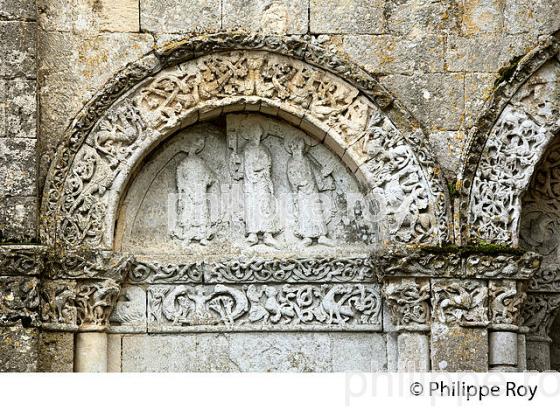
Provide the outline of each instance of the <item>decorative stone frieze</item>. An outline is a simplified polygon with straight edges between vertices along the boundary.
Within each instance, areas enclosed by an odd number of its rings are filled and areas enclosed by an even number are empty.
[[[61,255],[56,253],[49,255],[45,275],[48,279],[112,279],[120,283],[126,275],[133,259],[132,257],[108,251],[84,251],[80,252],[75,252],[65,253]]]
[[[342,258],[331,257],[322,258],[266,259],[258,257],[254,257],[246,259],[237,259],[214,261],[162,263],[136,259],[132,264],[127,280],[130,283],[179,283],[273,283],[286,282],[290,283],[305,282],[373,282],[377,280],[376,269],[370,257]]]
[[[520,252],[513,250],[509,253],[496,251],[485,255],[482,250],[465,247],[451,250],[439,249],[432,249],[418,250],[405,253],[400,251],[384,253],[378,256],[373,256],[374,265],[379,265],[381,277],[404,277],[408,276],[419,277],[450,278],[504,279],[526,280],[532,277],[540,269],[541,256],[534,252]]]
[[[5,276],[38,276],[42,273],[44,260],[45,248],[34,245],[8,245],[6,246],[0,246],[0,275]]]
[[[189,262],[183,263],[179,262],[169,263],[163,263],[154,261],[142,260],[134,260],[131,264],[131,268],[125,282],[134,284],[135,283],[202,283],[204,262]]]
[[[153,332],[226,331],[274,330],[279,331],[299,330],[360,331],[381,331],[381,298],[379,286],[371,284],[362,284],[302,285],[298,284],[270,285],[248,285],[244,286],[218,284],[211,286],[173,285],[153,285],[148,288],[148,331]]]

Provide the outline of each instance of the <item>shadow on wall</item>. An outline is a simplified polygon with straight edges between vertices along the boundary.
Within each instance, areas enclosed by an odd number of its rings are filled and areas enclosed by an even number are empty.
[[[552,338],[551,351],[551,370],[560,371],[560,315],[558,315],[555,320],[552,326],[550,333],[550,337]]]

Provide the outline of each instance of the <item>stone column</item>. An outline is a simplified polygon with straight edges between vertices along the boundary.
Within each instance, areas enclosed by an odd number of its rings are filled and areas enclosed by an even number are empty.
[[[432,304],[431,351],[432,369],[438,371],[469,371],[484,372],[488,370],[488,290],[486,281],[480,280],[448,279],[431,279]]]
[[[78,331],[75,341],[75,347],[76,353],[74,371],[79,372],[106,372],[108,364],[108,342],[106,330],[109,324],[109,318],[119,293],[120,288],[114,280],[110,279],[95,281],[82,281],[79,286],[76,301],[78,308]]]
[[[108,356],[107,333],[103,332],[80,332],[76,334],[75,345],[75,353],[74,370],[77,372],[107,372]]]
[[[110,252],[102,251],[84,251],[78,254],[69,252],[61,256],[53,254],[49,263],[48,280],[43,280],[41,298],[41,316],[43,329],[53,332],[75,333],[73,340],[74,349],[73,370],[79,372],[106,372],[108,368],[108,340],[107,331],[110,316],[118,298],[120,290],[119,284],[128,271],[131,258]],[[63,349],[51,349],[57,354]],[[65,343],[67,338],[58,338]]]
[[[120,288],[114,280],[110,279],[87,280],[55,280],[45,281],[43,285],[42,316],[44,329],[69,332],[76,332],[74,351],[74,370],[80,372],[107,372],[107,336],[106,331],[108,324],[109,316],[118,296]]]
[[[526,348],[527,370],[534,370],[541,371],[550,370],[550,345],[552,340],[549,336],[550,328],[557,314],[560,307],[560,293],[529,292],[523,310],[523,325],[527,327],[528,331],[526,335]]]
[[[421,372],[430,370],[430,352],[429,329],[430,309],[429,302],[430,296],[428,279],[414,278],[391,278],[386,280],[384,288],[384,295],[388,304],[393,324],[398,332],[397,341],[397,370],[404,372]]]
[[[523,283],[512,280],[491,280],[489,283],[489,313],[490,317],[489,334],[489,367],[491,371],[515,371],[519,370],[520,361],[519,358],[519,325],[521,309],[523,303],[526,295],[521,288]]]

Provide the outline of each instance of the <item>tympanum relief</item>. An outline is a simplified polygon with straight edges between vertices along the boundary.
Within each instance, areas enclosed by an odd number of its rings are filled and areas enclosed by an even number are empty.
[[[329,149],[303,132],[281,121],[256,114],[229,114],[219,121],[201,124],[180,131],[159,149],[145,164],[130,188],[122,206],[121,217],[122,249],[139,254],[164,254],[216,256],[220,258],[240,255],[271,254],[282,257],[305,254],[313,255],[366,254],[378,240],[374,203],[363,195],[355,177]]]

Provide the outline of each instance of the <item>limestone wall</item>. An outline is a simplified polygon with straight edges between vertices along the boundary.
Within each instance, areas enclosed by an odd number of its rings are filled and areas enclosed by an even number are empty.
[[[65,126],[94,92],[117,71],[154,47],[161,46],[189,33],[240,29],[250,31],[260,30],[274,33],[318,36],[341,53],[345,53],[373,74],[421,121],[429,134],[431,143],[449,179],[453,178],[459,167],[459,156],[466,133],[487,98],[491,95],[495,81],[500,78],[500,70],[536,46],[540,36],[554,32],[560,23],[552,17],[559,14],[559,3],[554,0],[474,0],[435,2],[424,0],[399,1],[391,0],[294,0],[272,1],[209,0],[190,2],[183,0],[79,0],[71,3],[58,0],[38,0],[38,39],[41,115],[39,126],[41,137],[41,175],[44,179],[49,160]]]
[[[37,143],[36,124],[36,13],[34,0],[14,1],[0,1],[0,242],[27,242],[36,240],[38,193],[36,185],[36,147]],[[39,332],[36,328],[23,326],[22,322],[6,320],[4,313],[0,325],[0,343],[3,347],[0,352],[0,366],[2,370],[15,371],[35,371],[37,365]],[[0,270],[1,295],[4,300],[13,296],[9,289],[13,283],[6,276],[6,272]]]
[[[0,242],[11,241],[29,241],[36,238],[37,195],[36,178],[36,91],[36,13],[34,0],[0,2],[0,87]]]

